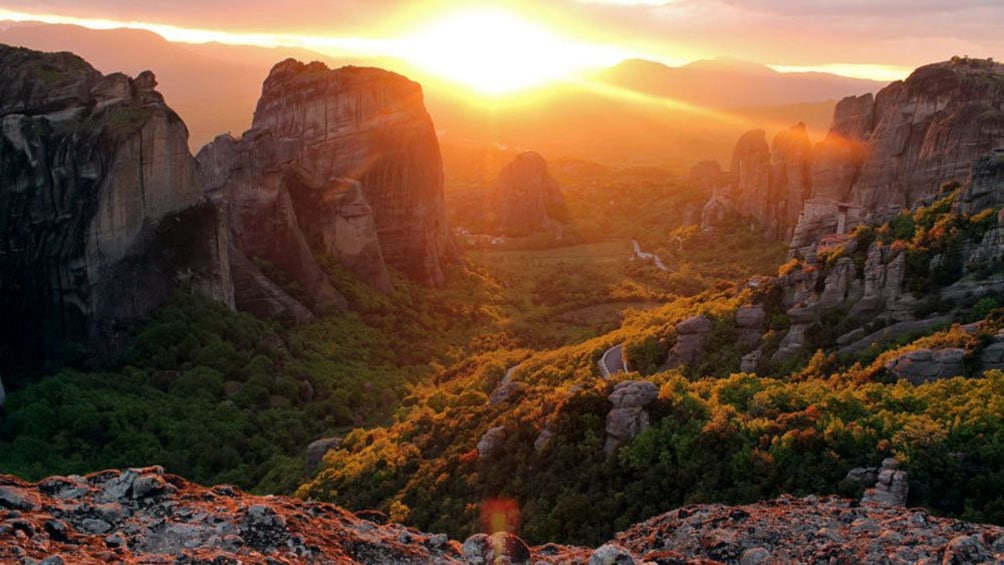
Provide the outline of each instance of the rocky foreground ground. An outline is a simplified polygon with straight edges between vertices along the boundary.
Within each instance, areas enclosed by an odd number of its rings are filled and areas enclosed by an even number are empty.
[[[597,549],[548,544],[529,548],[513,534],[476,535],[462,543],[388,522],[379,512],[351,513],[330,504],[305,502],[283,497],[249,495],[229,486],[201,487],[154,468],[103,471],[86,476],[52,477],[32,484],[11,476],[0,476],[0,562],[55,565],[62,563],[172,563],[176,564],[301,563],[576,563],[628,565],[634,563],[679,564],[741,563],[938,563],[943,564],[1004,563],[1004,528],[935,517],[920,509],[896,508],[831,497],[783,498],[747,506],[697,505],[681,508],[636,525]]]

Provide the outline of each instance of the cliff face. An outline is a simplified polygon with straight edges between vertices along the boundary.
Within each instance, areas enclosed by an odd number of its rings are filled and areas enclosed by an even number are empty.
[[[348,67],[331,71],[321,63],[305,64],[289,59],[275,66],[265,81],[253,122],[254,136],[265,132],[273,138],[271,162],[296,164],[303,182],[302,190],[291,191],[302,202],[301,211],[322,201],[326,209],[338,208],[336,226],[321,217],[298,217],[309,233],[320,237],[324,246],[337,252],[351,266],[367,265],[361,273],[378,286],[385,286],[386,275],[373,272],[370,259],[379,253],[367,232],[372,221],[382,256],[388,265],[427,285],[438,286],[444,282],[442,264],[457,256],[445,219],[442,162],[434,127],[424,106],[421,86],[399,75],[378,69]]]
[[[721,221],[730,212],[755,219],[770,239],[790,239],[793,228],[808,196],[810,184],[809,168],[811,147],[804,124],[798,123],[788,130],[777,133],[769,147],[764,130],[752,130],[741,136],[734,150],[728,180],[717,187],[704,212],[702,226],[709,229]]]
[[[3,116],[0,144],[0,316],[4,319],[0,362],[7,366],[35,367],[44,359],[57,359],[71,342],[88,348],[98,358],[114,352],[121,346],[125,325],[140,318],[158,305],[181,280],[214,299],[232,304],[232,290],[227,263],[227,233],[221,229],[216,211],[205,202],[196,181],[194,161],[187,149],[187,128],[156,91],[153,73],[145,72],[135,79],[119,74],[103,76],[81,59],[68,53],[47,54],[0,45],[0,112]]]
[[[532,152],[525,152],[518,155],[502,169],[493,189],[493,200],[499,213],[498,224],[498,232],[509,235],[526,235],[541,231],[557,229],[567,218],[567,211],[564,200],[557,182],[549,175],[547,161],[539,154]]]
[[[776,137],[771,152],[765,156],[762,132],[755,130],[744,135],[737,144],[732,169],[732,210],[757,220],[769,238],[791,241],[794,255],[806,253],[821,236],[845,231],[871,214],[912,206],[937,192],[945,182],[966,180],[973,161],[1004,142],[1004,65],[982,60],[961,59],[919,67],[907,80],[893,83],[876,94],[845,98],[836,107],[831,128],[825,139],[808,148],[808,139],[795,128]],[[762,172],[766,165],[771,171],[768,176]]]
[[[512,533],[477,534],[460,543],[443,534],[430,534],[390,522],[380,512],[351,513],[334,505],[270,496],[252,496],[225,485],[204,488],[155,467],[122,471],[110,470],[82,476],[52,477],[31,484],[10,476],[0,476],[0,507],[6,510],[0,529],[0,557],[6,562],[80,563],[119,562],[413,564],[428,563],[620,563],[736,563],[883,562],[994,563],[1004,559],[1004,528],[935,517],[922,510],[828,497],[785,497],[747,506],[691,505],[655,517],[631,527],[597,549],[552,544],[530,547]]]

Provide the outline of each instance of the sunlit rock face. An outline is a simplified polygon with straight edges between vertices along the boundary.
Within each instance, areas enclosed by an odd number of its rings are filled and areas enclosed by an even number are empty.
[[[338,211],[337,225],[330,225],[331,215],[312,218],[298,217],[308,233],[321,236],[321,242],[376,286],[387,286],[386,275],[376,271],[373,260],[379,254],[390,266],[427,285],[438,286],[444,284],[443,262],[455,259],[457,253],[445,220],[442,161],[433,123],[426,110],[420,85],[396,74],[378,69],[349,67],[333,70],[320,63],[304,64],[290,59],[275,65],[265,82],[254,118],[252,132],[267,132],[273,139],[274,162],[296,164],[310,188],[300,191],[310,207],[318,202]],[[375,228],[376,241],[370,241],[368,222]]]
[[[945,182],[965,182],[974,161],[1004,143],[1004,65],[984,60],[960,59],[919,67],[907,80],[892,83],[874,95],[850,96],[838,102],[828,136],[811,147],[803,126],[798,125],[777,135],[768,151],[764,133],[757,129],[745,134],[738,140],[733,158],[728,198],[719,198],[706,214],[722,215],[724,209],[755,220],[768,238],[791,242],[793,255],[805,255],[822,236],[848,231],[872,214],[885,213],[892,209],[910,207],[935,194]]]
[[[536,152],[525,152],[518,155],[502,169],[493,188],[493,203],[499,215],[497,232],[507,235],[527,235],[541,231],[556,230],[567,220],[567,210],[564,199],[557,181],[549,174],[547,161]]]
[[[187,148],[188,130],[155,89],[156,79],[148,71],[133,79],[121,74],[103,76],[79,57],[66,53],[49,54],[0,46],[0,112],[3,116],[0,138],[0,316],[2,323],[0,363],[28,370],[45,359],[59,359],[69,345],[98,359],[114,354],[122,345],[128,324],[148,314],[181,282],[217,300],[232,304],[232,288],[227,265],[227,235],[214,208],[205,201],[196,181],[195,163]]]
[[[206,488],[154,467],[102,471],[84,476],[52,476],[33,484],[8,475],[0,476],[0,506],[6,510],[5,526],[20,534],[0,536],[0,558],[4,563],[191,562],[233,563],[444,564],[518,564],[751,563],[815,563],[821,555],[841,563],[1000,563],[1004,557],[1004,528],[936,517],[919,508],[904,508],[908,487],[906,474],[889,458],[880,468],[857,468],[848,474],[875,485],[861,501],[819,496],[796,498],[788,495],[744,507],[718,504],[688,505],[637,523],[596,549],[550,543],[530,547],[514,532],[474,533],[461,543],[442,533],[428,533],[387,520],[387,516],[372,510],[353,513],[331,504],[274,496],[254,496],[225,485]]]

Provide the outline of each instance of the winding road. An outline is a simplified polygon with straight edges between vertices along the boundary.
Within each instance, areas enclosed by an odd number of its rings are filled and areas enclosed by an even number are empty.
[[[598,364],[602,377],[608,379],[613,375],[622,372],[629,372],[627,364],[623,356],[623,344],[618,344],[605,351]],[[633,258],[652,261],[657,268],[663,271],[669,271],[658,255],[651,253],[645,252],[641,249],[637,240],[632,239],[634,251]]]
[[[632,242],[634,250],[634,257],[644,260],[651,260],[657,268],[663,271],[667,271],[669,270],[664,264],[659,256],[655,254],[642,251],[637,240],[632,239]]]
[[[618,344],[605,351],[598,364],[603,378],[608,379],[614,374],[628,371],[626,364],[623,357],[623,344]]]

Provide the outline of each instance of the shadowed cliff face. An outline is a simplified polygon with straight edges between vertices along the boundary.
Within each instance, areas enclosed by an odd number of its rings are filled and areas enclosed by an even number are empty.
[[[36,366],[44,359],[58,360],[70,343],[83,346],[93,358],[103,358],[120,348],[126,325],[154,309],[174,286],[184,281],[213,298],[232,304],[232,292],[226,260],[226,237],[211,206],[198,207],[203,200],[195,181],[194,162],[187,149],[187,128],[156,91],[154,75],[146,71],[134,80],[121,74],[103,76],[78,57],[66,53],[48,54],[0,46],[0,112],[3,116],[0,151],[0,316],[4,319],[0,360],[4,368],[24,369]],[[190,229],[182,234],[172,227],[183,221]]]
[[[549,173],[547,161],[539,154],[532,152],[525,152],[518,155],[507,165],[501,171],[493,189],[493,199],[499,215],[498,222],[498,232],[509,235],[528,235],[539,231],[560,229],[558,224],[566,221],[568,214],[563,196],[557,183]]]
[[[433,124],[424,106],[421,86],[399,75],[378,69],[347,67],[331,71],[322,63],[305,64],[290,59],[275,66],[264,84],[251,131],[267,131],[276,139],[284,156],[307,172],[315,184],[327,186],[324,198],[331,203],[345,196],[345,187],[357,181],[362,197],[349,195],[341,207],[355,209],[342,218],[365,216],[364,205],[369,204],[382,255],[388,265],[423,283],[436,287],[444,283],[442,262],[457,257],[445,219],[441,155]],[[354,222],[355,240],[361,239],[364,222]],[[347,249],[373,247],[358,241]],[[331,232],[330,227],[314,227],[310,231]]]

